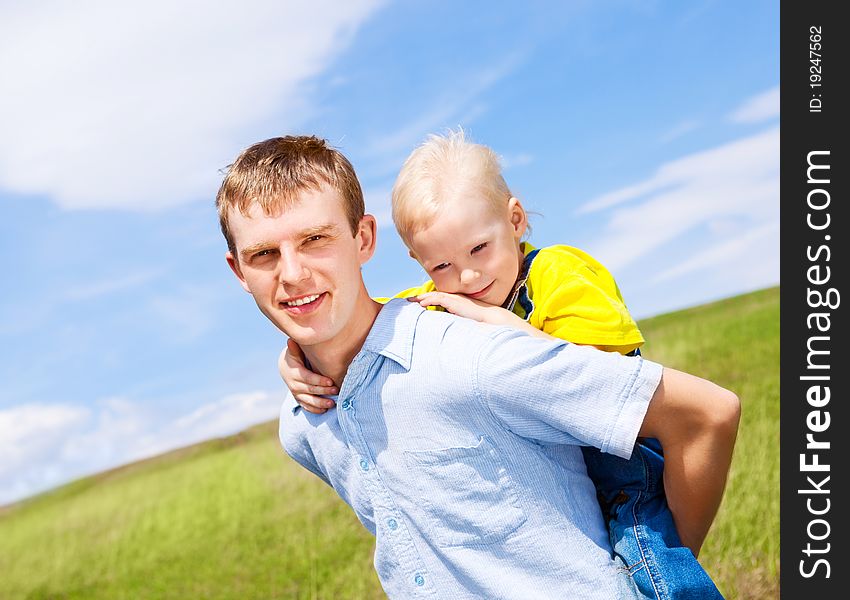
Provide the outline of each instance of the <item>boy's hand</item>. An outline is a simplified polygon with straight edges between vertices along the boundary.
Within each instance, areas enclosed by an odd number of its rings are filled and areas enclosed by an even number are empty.
[[[537,329],[512,312],[498,306],[472,299],[463,295],[443,292],[429,292],[408,298],[408,301],[419,303],[422,307],[435,306],[441,306],[447,311],[453,314],[478,321],[495,325],[505,325],[520,329],[534,336],[552,339],[549,335]]]
[[[287,342],[287,348],[280,354],[278,364],[280,374],[296,400],[303,409],[311,413],[322,414],[335,405],[334,401],[321,396],[338,394],[338,390],[331,379],[310,371],[305,365],[305,358],[299,346],[290,338]]]
[[[422,307],[435,306],[440,306],[453,314],[482,322],[494,324],[506,324],[505,319],[506,315],[513,314],[500,307],[469,298],[464,295],[434,291],[436,292],[428,292],[408,298],[409,301],[419,303]],[[499,312],[507,314],[504,316],[499,314]]]

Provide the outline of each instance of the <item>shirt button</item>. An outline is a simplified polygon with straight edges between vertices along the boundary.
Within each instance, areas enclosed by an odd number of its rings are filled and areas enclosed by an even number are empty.
[[[343,410],[349,410],[351,407],[352,402],[348,399],[347,399],[342,402],[341,406]]]
[[[396,530],[398,528],[398,524],[396,520],[391,518],[387,522],[388,527],[392,530]]]
[[[425,581],[424,577],[420,574],[416,574],[414,580],[417,586],[423,586],[425,582]]]
[[[359,464],[360,464],[361,469],[364,471],[368,471],[369,469],[369,464],[365,459],[361,459]]]

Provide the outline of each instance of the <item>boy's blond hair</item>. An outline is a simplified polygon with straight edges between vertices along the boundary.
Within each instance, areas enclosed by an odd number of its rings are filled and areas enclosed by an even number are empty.
[[[413,234],[429,226],[442,208],[446,199],[464,191],[482,192],[498,215],[505,208],[513,195],[501,174],[501,168],[498,157],[490,147],[470,142],[462,129],[448,131],[444,136],[433,134],[410,154],[406,160],[395,182],[392,193],[392,217],[400,236],[408,247]]]
[[[319,191],[323,185],[328,185],[339,193],[343,203],[343,207],[353,235],[357,233],[360,221],[364,215],[365,209],[362,190],[352,165],[342,153],[330,146],[327,141],[313,136],[287,136],[273,138],[257,143],[245,149],[227,169],[225,177],[217,194],[216,201],[221,229],[231,253],[238,258],[229,223],[230,212],[236,210],[247,216],[252,205],[256,203],[269,215],[286,208],[296,201],[300,193],[307,190]]]

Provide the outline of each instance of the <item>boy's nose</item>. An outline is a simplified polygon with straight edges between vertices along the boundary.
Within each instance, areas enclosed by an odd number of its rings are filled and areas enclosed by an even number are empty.
[[[460,278],[461,284],[465,285],[474,281],[479,277],[477,271],[470,269],[464,269],[461,271]]]

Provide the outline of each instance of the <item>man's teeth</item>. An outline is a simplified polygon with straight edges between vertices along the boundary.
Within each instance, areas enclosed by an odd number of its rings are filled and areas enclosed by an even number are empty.
[[[293,301],[285,302],[283,303],[287,306],[299,306],[313,302],[319,298],[320,294],[315,294],[317,295],[307,296]]]

